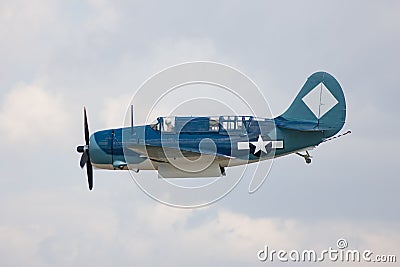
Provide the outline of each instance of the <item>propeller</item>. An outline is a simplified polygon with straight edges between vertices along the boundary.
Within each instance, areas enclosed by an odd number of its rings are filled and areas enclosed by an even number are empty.
[[[86,109],[84,106],[84,127],[85,145],[83,146],[79,146],[77,147],[77,151],[82,154],[80,161],[80,167],[83,168],[86,164],[86,168],[88,180],[89,190],[92,190],[93,186],[93,169],[92,164],[90,159],[89,148],[89,130],[86,111]]]

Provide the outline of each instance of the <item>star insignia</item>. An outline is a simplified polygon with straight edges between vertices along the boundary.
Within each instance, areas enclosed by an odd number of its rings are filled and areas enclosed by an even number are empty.
[[[250,142],[251,144],[255,146],[254,154],[255,154],[260,151],[265,152],[263,153],[268,153],[266,146],[271,142],[269,141],[264,141],[261,136],[262,135],[259,135],[258,139],[259,140]]]

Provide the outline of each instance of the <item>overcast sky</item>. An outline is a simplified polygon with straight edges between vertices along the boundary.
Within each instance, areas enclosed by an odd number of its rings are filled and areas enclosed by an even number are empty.
[[[68,1],[39,0],[35,1],[1,0],[0,6],[0,143],[2,150],[0,161],[0,266],[7,266],[239,266],[260,265],[256,253],[266,245],[273,249],[325,249],[335,247],[337,238],[346,238],[351,249],[369,249],[378,254],[395,254],[400,259],[400,182],[398,178],[399,122],[400,2],[396,1],[288,1],[111,1],[106,0]],[[194,60],[210,60],[230,65],[242,71],[254,81],[268,98],[273,114],[279,115],[287,108],[309,75],[322,69],[334,75],[343,86],[348,106],[348,120],[342,131],[353,130],[351,135],[322,145],[312,152],[314,162],[307,166],[300,157],[292,155],[276,160],[265,184],[254,195],[246,193],[249,181],[245,179],[226,198],[203,209],[185,210],[165,206],[151,199],[138,188],[127,172],[95,171],[95,191],[88,191],[84,172],[79,167],[79,155],[75,150],[76,146],[83,143],[82,106],[87,105],[91,132],[112,127],[120,127],[133,92],[150,76],[171,65]],[[328,262],[314,265],[326,266]]]

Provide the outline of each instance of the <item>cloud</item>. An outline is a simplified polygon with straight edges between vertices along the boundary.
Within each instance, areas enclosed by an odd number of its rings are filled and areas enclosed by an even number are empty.
[[[27,1],[15,0],[17,1],[2,1],[0,5],[0,18],[1,24],[0,29],[2,29],[1,33],[7,32],[11,33],[17,28],[24,27],[28,27],[29,31],[26,32],[34,31],[38,32],[43,26],[57,18],[54,13],[56,6],[55,1],[43,0],[33,2]]]
[[[111,30],[116,26],[119,18],[118,12],[113,4],[113,1],[103,0],[88,0],[87,2],[91,7],[95,14],[87,21],[89,27],[93,29]]]
[[[57,18],[57,5],[55,1],[44,0],[34,1],[20,1],[22,0],[10,1],[5,0],[0,2],[0,37],[2,41],[0,44],[0,55],[2,59],[2,63],[0,66],[0,71],[4,77],[0,78],[1,82],[15,83],[16,79],[20,80],[28,77],[42,69],[49,59],[54,51],[55,45],[64,32],[59,28],[60,24]]]
[[[169,66],[187,61],[206,60],[210,60],[214,58],[218,55],[215,45],[211,39],[205,38],[178,38],[176,39],[164,39],[163,41],[159,42],[153,44],[153,48],[154,61],[153,62],[159,66],[165,65]]]
[[[164,247],[161,258],[167,258],[169,254],[177,253],[173,250],[178,248],[181,253],[173,258],[174,262],[164,261],[167,266],[176,263],[180,265],[191,264],[201,266],[217,263],[226,266],[238,264],[248,266],[257,264],[256,252],[267,245],[272,249],[300,250],[313,249],[319,251],[331,247],[335,248],[337,239],[345,237],[351,249],[368,249],[382,253],[399,253],[395,243],[400,242],[400,234],[397,223],[385,225],[387,229],[381,229],[378,224],[370,223],[362,223],[355,221],[336,220],[326,221],[322,220],[312,221],[294,219],[274,218],[263,217],[253,218],[247,215],[229,210],[221,210],[206,221],[195,226],[190,226],[190,220],[177,228],[170,227],[154,245],[153,252],[160,246]],[[177,244],[174,248],[167,248],[170,242]],[[158,224],[163,224],[164,221],[162,217],[157,220]],[[189,217],[195,217],[197,213],[192,213]]]
[[[36,144],[44,141],[48,142],[57,140],[61,136],[65,136],[70,123],[70,118],[66,107],[63,102],[63,98],[61,94],[45,90],[42,86],[38,85],[21,83],[10,90],[4,97],[0,109],[0,129],[4,137],[3,141],[15,144],[27,145]]]
[[[99,190],[89,196],[85,190],[57,190],[51,192],[43,190],[33,193],[6,194],[2,199],[14,205],[0,207],[0,212],[4,218],[0,226],[0,253],[3,262],[16,265],[45,266],[82,266],[89,263],[99,266],[108,266],[112,264],[122,266],[140,265],[145,266],[181,266],[185,265],[200,266],[215,264],[221,266],[244,265],[248,266],[259,264],[256,253],[266,245],[271,249],[299,250],[312,249],[319,251],[331,247],[335,248],[337,239],[346,238],[349,244],[349,248],[362,250],[369,249],[377,253],[395,254],[400,252],[397,247],[400,240],[399,224],[386,222],[366,222],[346,220],[319,220],[295,219],[263,216],[257,218],[216,205],[201,209],[189,210],[172,208],[157,203],[140,200],[128,201],[122,207],[119,197]]]
[[[105,99],[100,115],[101,118],[104,123],[104,127],[109,128],[119,128],[123,127],[124,117],[127,113],[128,106],[131,98],[131,96],[127,95],[123,95],[108,99],[110,98]]]
[[[122,127],[124,120],[124,116],[129,113],[129,105],[132,98],[141,84],[149,78],[165,68],[184,62],[200,60],[212,60],[217,54],[215,47],[212,41],[206,38],[202,39],[197,39],[162,40],[162,42],[152,44],[149,53],[149,57],[143,61],[131,59],[128,63],[125,57],[116,65],[111,74],[117,85],[107,85],[120,87],[120,91],[117,95],[114,90],[104,89],[106,96],[103,100],[103,104],[101,108],[101,118],[104,123],[104,127],[110,128],[115,127]],[[143,123],[147,115],[144,109],[142,113],[141,105],[135,106],[135,123]],[[132,88],[132,84],[136,84],[137,88]],[[130,118],[125,121],[130,123]],[[151,99],[152,103],[157,99]],[[125,81],[121,85],[121,80]],[[131,73],[135,73],[133,77]]]

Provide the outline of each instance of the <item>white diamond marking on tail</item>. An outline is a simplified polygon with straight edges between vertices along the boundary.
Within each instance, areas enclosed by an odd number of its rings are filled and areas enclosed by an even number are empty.
[[[335,105],[339,103],[337,99],[333,96],[329,89],[321,82],[310,91],[307,95],[302,98],[302,100],[318,119],[322,117],[334,107]]]

